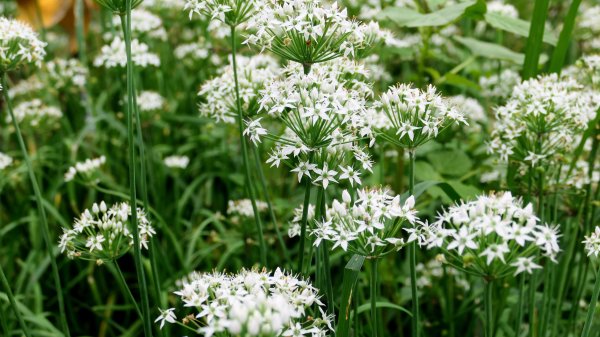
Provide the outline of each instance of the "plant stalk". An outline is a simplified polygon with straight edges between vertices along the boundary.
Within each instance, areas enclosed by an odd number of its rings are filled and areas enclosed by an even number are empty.
[[[592,298],[591,298],[588,310],[584,327],[582,332],[581,337],[589,337],[592,326],[594,316],[598,300],[600,293],[600,269],[599,267],[597,274],[594,288]]]
[[[410,242],[409,249],[410,275],[411,283],[412,309],[413,314],[412,323],[412,337],[420,337],[420,320],[418,291],[417,287],[416,264],[416,252],[417,248],[416,241]],[[415,149],[409,149],[409,195],[414,195],[415,173]]]
[[[8,298],[12,308],[22,330],[23,330],[23,334],[27,337],[32,337],[32,336],[18,308],[17,303],[9,283],[6,277],[1,264],[0,265],[0,281],[2,281],[2,284],[5,289]]]
[[[70,337],[70,333],[67,321],[63,294],[63,290],[57,265],[53,250],[54,245],[50,238],[50,233],[46,213],[43,204],[41,191],[27,149],[18,123],[14,115],[8,91],[8,79],[5,72],[2,77],[3,94],[7,109],[13,123],[23,157],[27,167],[29,177],[33,188],[41,224],[41,231],[46,246],[46,250],[50,261],[53,279],[59,307],[60,320],[62,329],[66,337]]]
[[[370,293],[371,315],[371,326],[372,330],[371,335],[373,337],[378,337],[378,316],[377,307],[376,302],[377,304],[378,288],[378,258],[373,258],[371,261],[370,286]]]

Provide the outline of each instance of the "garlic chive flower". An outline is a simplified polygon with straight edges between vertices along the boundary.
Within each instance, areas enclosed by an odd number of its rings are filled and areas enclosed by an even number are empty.
[[[50,83],[52,84],[53,88],[60,89],[70,89],[74,87],[77,89],[81,89],[85,86],[87,77],[89,76],[89,72],[87,68],[81,64],[80,60],[74,59],[55,59],[46,63],[47,76]]]
[[[109,208],[103,200],[100,204],[94,204],[91,209],[86,209],[75,222],[72,229],[63,228],[64,233],[60,238],[59,245],[60,251],[72,259],[76,258],[95,261],[99,264],[117,259],[126,253],[134,244],[132,233],[127,228],[128,219],[131,215],[131,206],[126,203],[115,204]],[[137,208],[140,247],[147,249],[150,238],[156,233],[143,209]]]
[[[139,36],[157,39],[163,41],[167,41],[167,33],[163,25],[163,23],[160,17],[142,8],[141,8],[131,12],[131,28],[132,32]],[[121,18],[117,17],[113,17],[113,25],[116,27],[120,27],[121,23]]]
[[[92,159],[88,159],[83,162],[77,162],[74,166],[70,167],[64,175],[65,182],[69,182],[73,180],[78,173],[82,178],[86,179],[90,179],[94,173],[94,171],[98,170],[106,161],[106,156],[102,156],[97,158]]]
[[[253,218],[254,214],[251,202],[249,199],[242,199],[240,200],[229,200],[227,210],[227,214],[231,216],[241,216],[247,218]],[[263,201],[257,200],[256,203],[257,209],[259,213],[266,211],[268,207],[267,203]]]
[[[541,224],[539,218],[535,215],[531,203],[524,206],[521,199],[512,196],[510,191],[498,194],[484,195],[473,201],[456,204],[438,216],[438,220],[432,224],[423,224],[420,230],[422,236],[420,243],[428,248],[441,248],[448,263],[462,270],[485,277],[502,277],[513,273],[530,272],[539,268],[538,261],[544,257],[554,262],[556,254],[560,251],[558,243],[559,233],[557,227]]]
[[[286,336],[304,336],[317,337],[324,336],[333,331],[333,317],[325,314],[324,305],[319,298],[319,291],[304,279],[278,269],[272,273],[266,271],[244,270],[234,274],[214,272],[210,273],[192,273],[180,282],[180,289],[174,292],[183,302],[187,312],[176,315],[184,318],[184,322],[191,332],[203,336]],[[174,308],[163,311],[156,321],[171,323],[175,318]]]
[[[430,84],[425,91],[406,84],[398,84],[380,96],[379,106],[388,122],[381,131],[381,136],[391,143],[404,148],[413,149],[437,137],[439,133],[454,124],[467,124],[465,117],[444,98],[439,93],[435,87]]]
[[[487,77],[481,77],[479,80],[479,84],[481,88],[481,94],[485,97],[497,101],[502,101],[510,96],[514,87],[522,81],[518,72],[511,69],[505,69],[498,74],[493,74]]]
[[[592,255],[597,258],[600,253],[600,226],[596,226],[594,231],[589,236],[585,236],[585,240],[583,242],[585,246],[585,250],[588,256],[592,256]]]
[[[13,163],[13,158],[8,155],[1,152],[0,153],[0,171],[5,169]]]
[[[385,34],[380,30],[378,24],[373,22],[367,25],[349,18],[346,10],[339,7],[337,1],[303,0],[266,0],[264,7],[257,11],[248,22],[248,28],[251,32],[244,43],[266,49],[285,59],[297,62],[305,66],[307,72],[312,64],[331,60],[342,56],[351,57],[359,57],[382,40]]]
[[[137,97],[137,101],[139,106],[140,111],[148,112],[149,111],[159,111],[163,109],[165,105],[165,100],[158,92],[145,90],[139,93]]]
[[[185,169],[189,166],[190,158],[187,156],[182,156],[172,155],[174,156],[169,156],[164,159],[164,163],[166,167],[180,169]]]
[[[27,64],[33,64],[39,67],[46,54],[45,49],[46,43],[41,41],[38,37],[37,33],[28,25],[16,20],[9,19],[4,17],[0,17],[0,73],[9,72]]]
[[[357,201],[352,202],[350,195],[345,189],[341,201],[334,199],[331,207],[327,209],[325,219],[316,221],[316,227],[310,232],[315,238],[314,245],[319,246],[323,240],[333,243],[332,249],[340,248],[344,251],[362,255],[368,257],[377,258],[401,249],[406,243],[404,239],[400,237],[402,227],[407,223],[413,224],[417,223],[414,197],[409,197],[402,205],[399,195],[394,197],[390,195],[390,191],[385,189],[363,189],[358,191]]]
[[[303,205],[301,205],[293,210],[293,214],[294,216],[290,222],[288,229],[288,237],[293,238],[301,235],[301,224],[303,212]],[[315,216],[315,207],[312,203],[308,205],[307,220],[308,222],[312,222]]]
[[[589,90],[571,78],[561,78],[556,73],[537,77],[523,82],[515,87],[507,104],[496,109],[496,116],[497,122],[488,146],[488,151],[498,156],[502,162],[515,161],[530,167],[534,167],[555,162],[571,150],[576,136],[587,128],[590,121],[594,118],[600,102],[600,95]]]
[[[372,95],[371,85],[363,81],[366,76],[366,71],[362,66],[346,59],[341,59],[334,62],[323,63],[315,66],[310,74],[304,74],[300,65],[293,63],[285,69],[285,75],[266,85],[259,100],[259,113],[265,113],[270,117],[280,120],[285,127],[283,131],[270,131],[263,127],[259,118],[249,122],[246,132],[255,143],[260,142],[262,137],[272,140],[277,144],[266,162],[277,167],[283,163],[298,175],[300,181],[304,176],[315,184],[327,188],[330,184],[346,180],[353,186],[361,184],[360,171],[371,171],[373,164],[368,154],[360,145],[358,141],[372,136],[374,132],[367,126],[370,109],[368,102]]]
[[[99,67],[103,66],[107,68],[124,67],[127,65],[127,59],[125,42],[119,37],[115,37],[110,45],[104,45],[101,50],[101,53],[94,59],[94,66]],[[160,59],[157,54],[149,52],[149,46],[135,39],[131,41],[132,62],[137,66],[144,68],[150,66],[160,66]]]
[[[126,14],[127,10],[127,0],[95,0],[98,4],[113,12],[114,14],[122,16]],[[134,9],[141,4],[143,0],[130,0],[131,4],[131,8]]]
[[[211,20],[217,20],[234,27],[249,20],[255,11],[260,10],[263,1],[251,0],[187,0],[183,10],[189,11],[190,21],[195,14],[206,17]]]
[[[18,123],[25,123],[32,127],[37,127],[46,124],[52,124],[58,121],[63,115],[60,109],[56,107],[47,105],[39,99],[32,99],[34,100],[22,102],[15,106],[14,113],[15,118]],[[10,116],[6,116],[6,122],[8,123],[11,121]]]
[[[258,101],[260,97],[259,92],[265,89],[265,85],[273,81],[281,74],[282,70],[278,63],[274,58],[263,55],[249,57],[237,56],[238,76],[238,80],[242,110],[247,116],[252,116],[256,114],[260,107]],[[237,109],[235,91],[234,73],[232,65],[230,64],[222,68],[222,73],[218,76],[204,83],[201,88],[198,94],[202,99],[199,108],[201,115],[215,119],[218,122],[222,122],[232,124],[236,122],[237,116]]]

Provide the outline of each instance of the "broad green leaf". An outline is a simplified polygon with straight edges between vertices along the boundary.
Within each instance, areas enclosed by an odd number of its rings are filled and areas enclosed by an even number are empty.
[[[477,83],[470,80],[460,75],[455,74],[451,73],[448,73],[443,76],[444,80],[443,84],[446,84],[465,89],[470,89],[475,91],[479,91],[481,87]]]
[[[497,44],[486,42],[480,41],[476,39],[467,37],[455,36],[454,39],[458,42],[464,45],[471,50],[471,52],[475,55],[492,59],[497,59],[501,60],[508,61],[518,64],[523,64],[524,60],[524,54],[518,53],[511,50],[503,46]]]
[[[338,319],[338,324],[336,328],[336,337],[349,337],[349,323],[350,313],[349,313],[353,290],[357,282],[360,271],[365,260],[365,256],[354,254],[346,265],[344,269],[342,290],[342,294]]]
[[[434,151],[427,154],[428,159],[438,173],[445,175],[459,177],[469,172],[473,165],[472,161],[466,153],[462,151],[454,149],[444,149],[442,150]]]
[[[498,13],[491,12],[485,14],[485,21],[493,27],[502,30],[524,37],[528,37],[530,28],[530,23],[522,19],[509,17]],[[543,41],[554,46],[556,45],[558,40],[554,33],[550,31],[546,31],[543,37]]]
[[[389,20],[402,27],[420,27],[443,26],[449,24],[458,19],[463,15],[468,8],[478,3],[478,1],[467,1],[452,5],[451,5],[430,13],[422,14],[413,9],[404,7],[389,7],[385,9],[376,16],[380,20]]]
[[[415,184],[413,196],[417,198],[424,193],[433,189],[441,190],[447,196],[449,200],[454,201],[459,201],[462,197],[452,186],[445,182],[433,181],[426,181]],[[408,192],[406,192],[400,196],[403,203],[409,196]],[[433,195],[437,197],[437,194]]]

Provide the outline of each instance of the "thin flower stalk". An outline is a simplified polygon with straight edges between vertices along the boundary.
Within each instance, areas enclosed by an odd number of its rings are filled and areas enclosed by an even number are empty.
[[[248,150],[248,145],[244,133],[244,125],[243,114],[240,95],[239,86],[236,55],[237,51],[236,28],[232,24],[231,29],[232,62],[234,72],[235,92],[238,117],[238,123],[242,153],[244,170],[246,183],[246,187],[248,191],[254,213],[255,223],[257,229],[260,253],[260,261],[263,266],[267,266],[266,246],[261,219],[257,208],[254,187],[251,177]]]
[[[35,174],[18,122],[13,112],[11,102],[8,93],[8,76],[6,72],[2,74],[2,84],[5,103],[9,114],[14,126],[22,154],[27,167],[29,177],[33,188],[41,224],[41,231],[46,247],[47,253],[50,258],[50,262],[52,271],[52,275],[59,306],[61,326],[64,334],[69,337],[70,333],[67,321],[62,287],[57,264],[54,255],[52,242],[50,236],[46,212],[43,205],[43,199],[36,175]]]
[[[0,263],[0,280],[9,300],[10,304],[22,330],[24,335],[27,337],[32,337],[32,335],[24,320],[13,293],[9,283],[4,272],[2,265]]]
[[[137,205],[136,152],[135,145],[134,116],[137,110],[134,105],[135,94],[134,81],[134,74],[131,47],[131,13],[133,0],[126,0],[125,13],[120,13],[120,17],[122,25],[125,42],[127,58],[127,105],[126,109],[127,113],[127,132],[128,138],[130,194],[130,205]],[[142,318],[144,330],[145,337],[152,337],[152,331],[146,278],[142,264],[142,258],[138,231],[138,224],[137,207],[131,207],[131,214],[130,223],[133,235],[134,243],[134,259],[136,272],[140,288]]]

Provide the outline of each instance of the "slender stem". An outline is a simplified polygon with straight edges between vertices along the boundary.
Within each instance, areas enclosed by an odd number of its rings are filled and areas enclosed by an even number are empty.
[[[135,91],[133,80],[133,66],[131,48],[131,0],[126,0],[126,15],[121,15],[121,21],[125,40],[127,59],[127,106],[126,108],[127,116],[128,147],[129,159],[130,201],[131,209],[131,218],[130,223],[134,244],[133,244],[135,268],[140,288],[140,293],[142,309],[142,317],[144,332],[145,337],[152,337],[152,331],[146,277],[143,269],[139,233],[137,213],[137,203],[136,154],[133,122],[135,113],[134,100]]]
[[[581,337],[588,337],[590,333],[592,326],[594,316],[599,295],[600,295],[600,267],[599,269],[596,278],[595,284],[592,297],[589,306],[584,327],[582,332]]]
[[[254,157],[257,170],[259,174],[260,182],[264,195],[265,201],[267,205],[272,222],[275,229],[276,234],[284,255],[285,261],[290,261],[289,254],[287,247],[285,243],[275,215],[274,209],[272,204],[266,182],[266,179],[263,168],[261,164],[260,156],[258,150],[258,149],[255,145],[253,148]]]
[[[297,272],[302,273],[304,269],[303,268],[304,258],[305,252],[306,232],[308,220],[308,213],[310,205],[311,184],[309,179],[305,177],[305,194],[303,206],[303,210],[301,224],[300,246],[299,251],[299,259]]]
[[[517,312],[514,329],[515,333],[515,337],[517,337],[521,334],[519,334],[522,323],[523,317],[523,300],[525,296],[525,284],[526,274],[522,273],[520,277],[519,288],[519,295],[517,305]]]
[[[536,331],[535,327],[536,323],[536,315],[537,317],[536,308],[536,302],[535,298],[536,296],[537,274],[535,271],[531,274],[531,278],[529,284],[529,311],[528,316],[529,314],[529,336],[531,337],[535,335]]]
[[[484,281],[485,285],[484,304],[485,302],[485,320],[486,318],[485,327],[485,332],[486,330],[485,337],[493,337],[494,333],[494,327],[493,304],[493,281],[489,280]]]
[[[34,191],[37,206],[41,223],[41,231],[45,243],[48,256],[50,260],[53,278],[59,307],[60,319],[63,332],[66,337],[70,336],[66,315],[62,287],[57,264],[54,255],[53,249],[54,245],[50,238],[50,234],[48,224],[46,213],[43,204],[41,191],[38,184],[38,181],[33,168],[20,128],[12,110],[11,102],[8,93],[8,84],[7,75],[5,72],[2,77],[3,94],[8,112],[12,120],[16,133],[21,151],[28,170],[29,177]]]
[[[74,8],[74,12],[76,31],[76,35],[78,52],[79,58],[81,62],[84,66],[87,66],[87,54],[85,42],[84,31],[84,7],[83,0],[76,0]]]
[[[115,259],[114,264],[116,268],[119,280],[120,281],[122,286],[126,291],[126,293],[134,307],[140,318],[140,319],[144,319],[141,311],[138,305],[136,300],[131,291],[117,261]]]
[[[411,281],[412,309],[413,313],[412,326],[412,337],[420,337],[420,320],[418,291],[417,287],[416,264],[416,252],[417,248],[416,241],[412,241],[409,246],[410,275]],[[414,195],[415,171],[415,149],[409,149],[409,194]]]
[[[370,287],[370,292],[371,314],[371,324],[372,329],[371,337],[378,337],[378,316],[376,302],[377,304],[378,272],[378,258],[371,259]]]
[[[240,141],[242,149],[243,163],[247,187],[253,210],[255,224],[257,228],[260,251],[260,261],[263,266],[267,265],[266,245],[260,215],[256,205],[256,201],[252,184],[249,163],[247,144],[246,139],[243,134],[244,126],[243,113],[239,90],[239,86],[236,55],[237,51],[236,32],[235,26],[231,26],[232,63],[234,74],[235,89],[238,118],[238,122]]]
[[[32,336],[18,308],[16,300],[12,291],[9,283],[6,277],[1,264],[0,265],[0,281],[2,281],[2,284],[5,289],[7,295],[10,303],[13,309],[14,313],[18,320],[20,326],[23,331],[23,333],[26,337],[30,337]],[[8,330],[7,333],[8,335]]]

